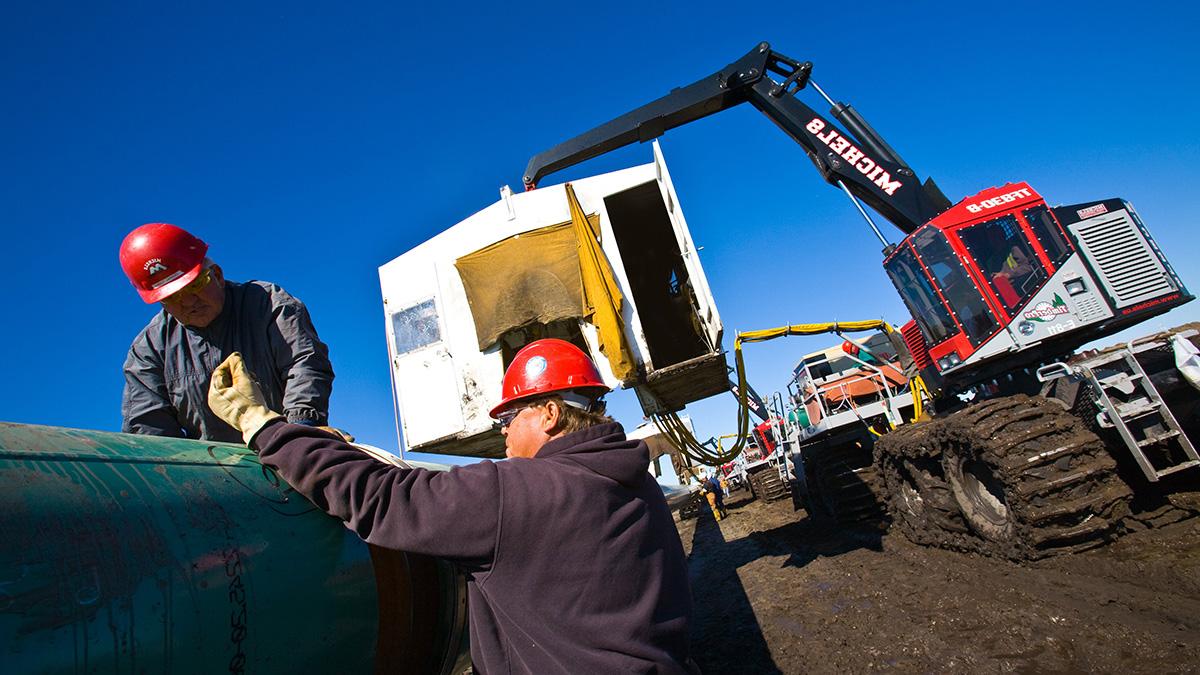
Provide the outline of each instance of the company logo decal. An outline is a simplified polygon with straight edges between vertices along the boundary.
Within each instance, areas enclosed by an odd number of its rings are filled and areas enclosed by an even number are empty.
[[[836,129],[830,129],[823,134],[819,133],[826,128],[826,122],[819,118],[814,118],[806,125],[806,129],[820,141],[830,147],[833,152],[839,155],[852,165],[884,192],[890,196],[894,195],[895,191],[903,185],[901,181],[892,179],[889,173],[879,166],[876,161],[866,156],[864,152],[853,145],[850,140],[838,133]]]
[[[167,270],[168,268],[163,262],[161,258],[155,257],[146,260],[143,264],[143,268],[148,274],[153,275]]]
[[[1024,318],[1033,321],[1042,322],[1053,321],[1057,316],[1068,313],[1068,309],[1064,300],[1056,293],[1052,302],[1041,302],[1030,309],[1023,314]]]
[[[1098,204],[1093,206],[1078,210],[1077,214],[1079,218],[1084,219],[1105,213],[1108,211],[1107,207],[1103,204]]]
[[[527,378],[534,378],[542,374],[547,369],[547,361],[545,357],[541,356],[534,356],[525,364],[524,371]]]

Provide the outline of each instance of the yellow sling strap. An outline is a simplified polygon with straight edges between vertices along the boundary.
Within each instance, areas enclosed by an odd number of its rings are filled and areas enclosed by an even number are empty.
[[[626,344],[622,311],[623,296],[617,285],[607,258],[601,248],[598,218],[594,226],[585,215],[572,186],[568,182],[566,189],[572,224],[578,241],[579,262],[583,288],[583,313],[598,329],[600,349],[607,359],[614,374],[622,382],[630,382],[635,378],[637,370]]]

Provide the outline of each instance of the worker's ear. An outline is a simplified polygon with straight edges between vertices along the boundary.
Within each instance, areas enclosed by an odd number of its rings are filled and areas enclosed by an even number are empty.
[[[559,430],[559,426],[562,421],[563,416],[563,412],[560,405],[557,401],[552,400],[546,402],[541,408],[542,412],[541,421],[541,430],[549,436],[555,435]]]
[[[223,271],[219,265],[215,263],[213,263],[210,268],[214,279],[219,285],[224,283]]]

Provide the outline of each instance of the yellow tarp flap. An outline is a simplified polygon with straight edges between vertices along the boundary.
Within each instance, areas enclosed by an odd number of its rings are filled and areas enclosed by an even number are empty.
[[[480,349],[487,349],[508,331],[537,323],[548,324],[553,321],[584,316],[584,295],[579,260],[577,237],[573,223],[565,222],[513,236],[457,259],[455,264],[461,277],[474,320]]]
[[[578,253],[579,269],[582,280],[584,313],[598,329],[600,349],[607,359],[616,378],[622,382],[628,382],[636,376],[636,369],[626,344],[623,319],[621,311],[623,296],[616,284],[612,270],[600,246],[599,222],[586,217],[572,186],[568,182],[566,191],[571,217],[571,223],[578,241]]]

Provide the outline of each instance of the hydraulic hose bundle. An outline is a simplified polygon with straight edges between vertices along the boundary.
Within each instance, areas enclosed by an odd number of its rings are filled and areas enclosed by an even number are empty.
[[[655,414],[652,418],[658,429],[679,452],[689,459],[710,466],[718,466],[734,459],[743,451],[749,431],[749,408],[747,404],[747,386],[742,348],[742,343],[763,342],[782,337],[880,330],[890,335],[895,332],[890,324],[880,319],[867,321],[802,324],[738,333],[734,344],[738,392],[738,410],[736,440],[728,450],[712,449],[698,442],[692,433],[674,412]],[[908,381],[913,395],[913,422],[922,417],[922,396],[928,396],[928,390],[920,376],[914,376]]]

